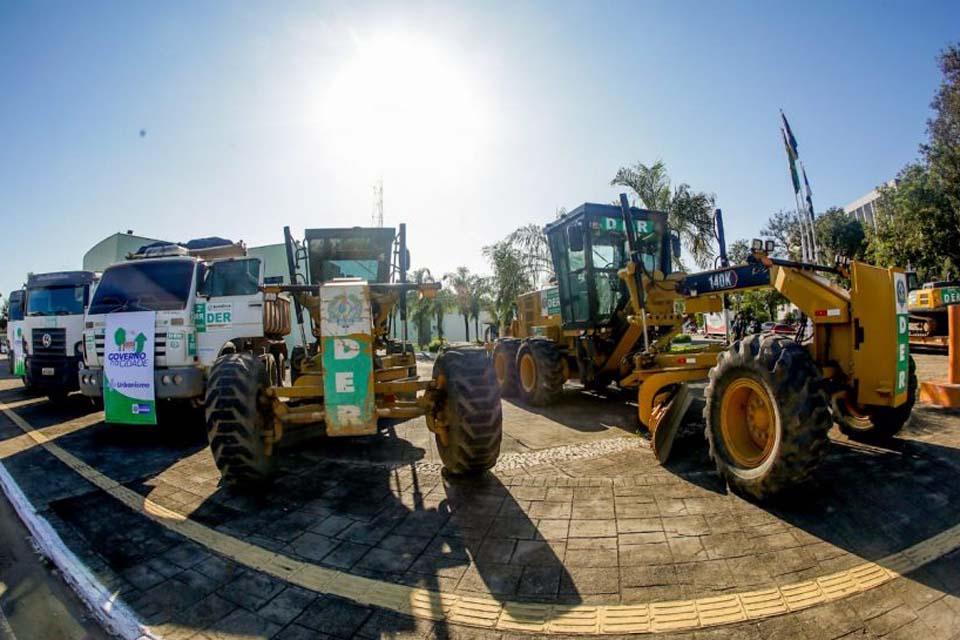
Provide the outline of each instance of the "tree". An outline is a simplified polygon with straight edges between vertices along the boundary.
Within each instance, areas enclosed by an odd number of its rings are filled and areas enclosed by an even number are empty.
[[[767,320],[776,321],[777,317],[777,309],[781,306],[787,304],[788,300],[774,288],[760,289],[737,294],[739,307],[741,311],[746,313],[750,317],[762,322]],[[744,263],[750,254],[750,244],[744,239],[737,239],[728,247],[728,258],[732,264]]]
[[[417,342],[420,346],[429,344],[431,338],[430,321],[434,314],[434,302],[432,298],[423,297],[419,292],[414,291],[407,294],[407,307],[410,318],[413,322],[417,332]],[[415,283],[420,284],[434,282],[431,272],[428,268],[421,268],[411,271],[410,280]]]
[[[632,167],[620,167],[610,184],[630,188],[645,208],[666,213],[671,228],[677,231],[696,263],[702,267],[710,266],[714,258],[713,242],[714,234],[714,224],[713,215],[715,200],[713,195],[700,192],[694,192],[688,184],[682,183],[673,188],[664,163],[659,160],[651,166],[638,163]]]
[[[796,211],[780,211],[772,215],[760,231],[760,236],[773,239],[776,245],[775,253],[792,260],[800,260],[802,255],[801,246],[801,233]]]
[[[953,44],[943,51],[938,60],[943,77],[940,87],[931,104],[934,114],[927,122],[927,140],[920,148],[922,160],[908,165],[899,173],[896,187],[880,187],[880,198],[875,204],[876,230],[868,229],[869,254],[878,264],[914,267],[922,280],[955,277],[960,269],[960,46]]]
[[[874,203],[876,229],[868,229],[869,255],[874,263],[890,266],[913,266],[921,280],[946,278],[957,273],[960,266],[960,217],[939,181],[923,163],[914,163],[904,168],[898,175],[896,187],[885,186],[880,188],[880,198]]]
[[[534,289],[554,276],[554,269],[546,235],[542,227],[534,223],[530,223],[517,229],[507,236],[504,241],[508,247],[516,250],[524,277],[529,281]]]
[[[432,300],[431,306],[436,318],[438,338],[442,342],[444,339],[444,316],[457,308],[456,299],[454,295],[447,289],[440,289]]]
[[[818,244],[822,252],[822,260],[827,264],[832,264],[838,255],[853,259],[862,259],[866,254],[865,231],[859,220],[847,214],[843,209],[836,207],[831,207],[816,219],[815,227]]]
[[[474,334],[475,340],[481,340],[481,335],[479,327],[479,315],[486,305],[486,301],[489,300],[490,286],[489,279],[475,275],[472,275],[469,280],[470,290],[470,315],[474,321]]]
[[[501,326],[508,326],[511,321],[518,296],[532,288],[531,280],[524,266],[523,252],[510,241],[510,236],[505,240],[483,248],[483,253],[489,262],[493,271],[492,285],[494,314]]]
[[[465,334],[465,340],[470,342],[470,328],[469,323],[472,305],[472,294],[473,290],[472,275],[467,267],[461,266],[454,271],[443,276],[451,285],[455,299],[457,308],[464,320]]]

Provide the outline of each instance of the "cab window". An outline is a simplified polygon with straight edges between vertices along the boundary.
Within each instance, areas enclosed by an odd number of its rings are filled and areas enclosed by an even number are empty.
[[[230,296],[253,295],[259,293],[260,283],[260,259],[245,259],[215,262],[208,268],[202,293],[210,297],[225,297]]]

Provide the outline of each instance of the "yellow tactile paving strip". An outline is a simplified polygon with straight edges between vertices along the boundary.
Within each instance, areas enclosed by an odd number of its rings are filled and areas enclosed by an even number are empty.
[[[38,444],[86,479],[137,512],[231,560],[305,588],[420,618],[487,629],[550,634],[635,634],[695,630],[782,615],[862,593],[901,576],[960,547],[960,524],[902,551],[875,562],[866,562],[850,569],[782,587],[682,601],[593,606],[502,602],[488,597],[443,593],[361,577],[303,562],[232,537],[205,526],[160,505],[115,482],[52,442],[52,437],[35,429],[4,402],[0,408],[29,438],[29,443],[20,441],[24,449]]]

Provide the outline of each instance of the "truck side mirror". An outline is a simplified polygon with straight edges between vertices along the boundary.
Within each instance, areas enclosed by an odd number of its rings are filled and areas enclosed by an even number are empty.
[[[583,251],[584,247],[583,238],[583,229],[582,225],[578,223],[579,224],[573,224],[567,227],[567,238],[570,251],[577,252]]]
[[[678,260],[681,256],[681,244],[680,240],[679,235],[675,233],[670,233],[671,250],[674,258]]]

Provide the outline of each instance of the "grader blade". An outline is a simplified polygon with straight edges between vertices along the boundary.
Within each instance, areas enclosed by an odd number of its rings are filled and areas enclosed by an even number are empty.
[[[666,463],[670,455],[674,441],[683,418],[692,401],[687,384],[681,383],[669,394],[665,400],[653,408],[649,428],[652,434],[652,447],[657,460],[662,464]]]

